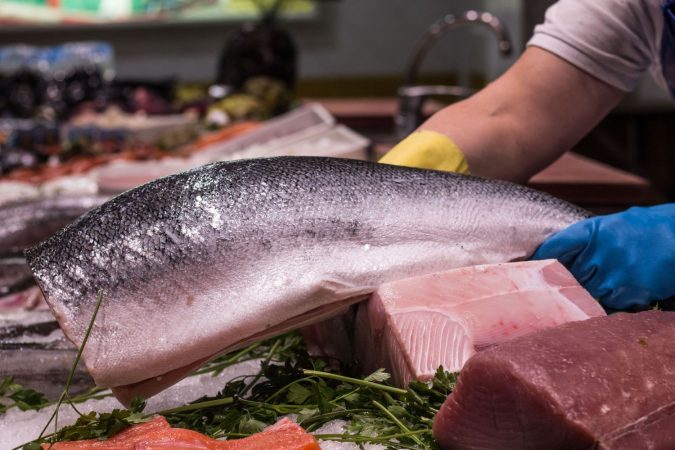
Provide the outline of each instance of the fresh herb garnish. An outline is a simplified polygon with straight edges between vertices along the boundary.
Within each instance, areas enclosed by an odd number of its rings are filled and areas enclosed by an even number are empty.
[[[219,374],[229,366],[250,360],[261,360],[259,373],[238,377],[228,382],[217,395],[210,397],[204,396],[188,404],[155,413],[165,416],[172,426],[194,430],[216,438],[239,438],[253,434],[274,423],[283,416],[294,415],[298,423],[311,433],[336,418],[347,422],[344,434],[314,434],[319,439],[358,443],[379,443],[391,449],[408,448],[437,449],[431,430],[433,417],[455,385],[456,375],[439,368],[431,383],[416,381],[409,384],[408,389],[401,389],[389,384],[390,375],[381,369],[364,378],[346,377],[347,368],[335,368],[335,362],[309,356],[301,337],[295,332],[272,339],[252,344],[244,349],[218,358],[198,370],[196,374]],[[149,420],[155,414],[143,414],[143,399],[135,399],[131,409],[116,409],[111,412],[81,414],[76,423],[44,436],[25,446],[24,450],[38,449],[39,443],[110,437],[129,426]],[[77,397],[69,397],[67,383],[59,403],[66,401],[71,404],[93,398],[101,398],[111,394],[98,388]],[[58,414],[58,407],[45,429]]]
[[[46,397],[41,393],[30,388],[26,387],[14,382],[13,377],[6,377],[0,384],[0,414],[1,414],[12,408],[17,407],[24,411],[29,410],[38,410],[50,404]]]
[[[312,432],[334,419],[341,419],[347,421],[346,434],[316,434],[317,438],[359,443],[379,443],[392,448],[437,448],[431,434],[432,418],[454,386],[456,377],[440,368],[431,383],[412,382],[406,390],[389,385],[389,374],[380,369],[364,379],[350,377],[332,372],[327,361],[309,356],[299,334],[288,334],[250,346],[249,352],[226,355],[199,370],[200,374],[221,372],[225,362],[240,361],[262,358],[260,373],[231,379],[216,396],[200,398],[186,405],[158,412],[166,418],[172,426],[195,430],[216,438],[237,438],[251,435],[274,423],[283,416],[293,413],[301,426]],[[110,413],[82,415],[74,425],[63,428],[51,436],[54,441],[109,437],[123,428],[148,419],[153,415],[142,415],[140,400],[129,410],[115,410]]]
[[[64,388],[57,402],[53,413],[40,434],[39,438],[42,438],[46,430],[53,420],[55,429],[58,429],[58,412],[61,405],[65,400],[69,401],[72,408],[81,416],[82,416],[70,400],[69,391],[77,366],[80,360],[85,346],[88,340],[103,299],[103,294],[102,290],[99,290],[97,301],[92,317],[86,331],[81,345],[78,350],[76,357],[73,363]]]
[[[35,442],[50,442],[69,441],[87,439],[100,439],[112,437],[126,428],[135,424],[146,422],[148,420],[148,416],[142,413],[143,402],[135,400],[130,409],[115,409],[111,412],[101,413],[92,412],[80,415],[75,424],[67,426],[44,438]]]

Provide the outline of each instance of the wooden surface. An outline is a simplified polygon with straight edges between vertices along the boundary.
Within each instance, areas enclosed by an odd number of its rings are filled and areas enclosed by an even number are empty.
[[[547,192],[576,204],[599,210],[606,208],[607,210],[620,209],[634,205],[646,205],[660,203],[665,200],[646,179],[574,153],[568,152],[550,166],[531,178],[528,184],[533,188]]]
[[[568,152],[550,166],[532,178],[528,184],[533,188],[547,192],[576,204],[599,212],[603,212],[623,209],[632,205],[646,205],[664,202],[665,198],[658,192],[647,179],[574,153]],[[311,99],[321,103],[335,116],[338,121],[354,128],[361,133],[368,135],[373,139],[373,157],[377,158],[387,152],[395,142],[393,135],[393,117],[398,107],[397,98],[345,98],[343,99]],[[425,104],[424,115],[430,115],[444,106],[439,103],[430,101]]]

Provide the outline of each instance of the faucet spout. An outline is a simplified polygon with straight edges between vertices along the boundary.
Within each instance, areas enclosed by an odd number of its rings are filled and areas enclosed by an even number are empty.
[[[430,48],[443,36],[450,31],[469,24],[476,24],[489,27],[495,34],[498,40],[498,49],[504,55],[509,55],[512,51],[513,46],[510,40],[507,30],[499,18],[488,12],[481,12],[473,10],[469,10],[458,16],[449,14],[431,25],[423,37],[417,45],[407,71],[404,85],[412,85],[416,82],[420,67]]]
[[[404,85],[398,90],[399,104],[399,109],[394,119],[397,138],[402,139],[417,128],[422,118],[422,107],[428,96],[441,96],[458,99],[469,97],[476,91],[472,89],[459,86],[419,86],[415,85],[420,67],[429,50],[436,42],[440,38],[450,31],[465,25],[476,24],[489,27],[497,35],[499,51],[504,55],[510,54],[512,50],[512,45],[505,27],[499,19],[490,13],[470,10],[459,16],[447,15],[430,26],[418,44],[416,48],[406,74]]]

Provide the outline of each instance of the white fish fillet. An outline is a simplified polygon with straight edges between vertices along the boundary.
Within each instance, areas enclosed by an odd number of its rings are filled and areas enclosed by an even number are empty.
[[[384,366],[390,370],[395,381],[403,386],[413,379],[430,380],[439,365],[450,371],[459,371],[471,356],[482,349],[534,331],[605,314],[601,307],[561,264],[554,260],[544,260],[468,267],[386,283],[375,292],[367,304],[360,306],[357,314],[355,347],[358,360],[363,362],[365,371],[372,371]]]

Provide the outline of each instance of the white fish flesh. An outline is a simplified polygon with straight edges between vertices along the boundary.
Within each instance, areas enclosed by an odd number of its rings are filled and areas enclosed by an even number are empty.
[[[405,387],[412,380],[431,380],[437,368],[442,365],[448,371],[459,372],[469,358],[479,351],[519,336],[572,321],[577,321],[605,315],[604,310],[557,260],[519,262],[468,267],[386,283],[375,292],[369,301],[359,305],[355,327],[355,344],[356,358],[362,365],[365,374],[382,367],[388,368],[397,384]]]

